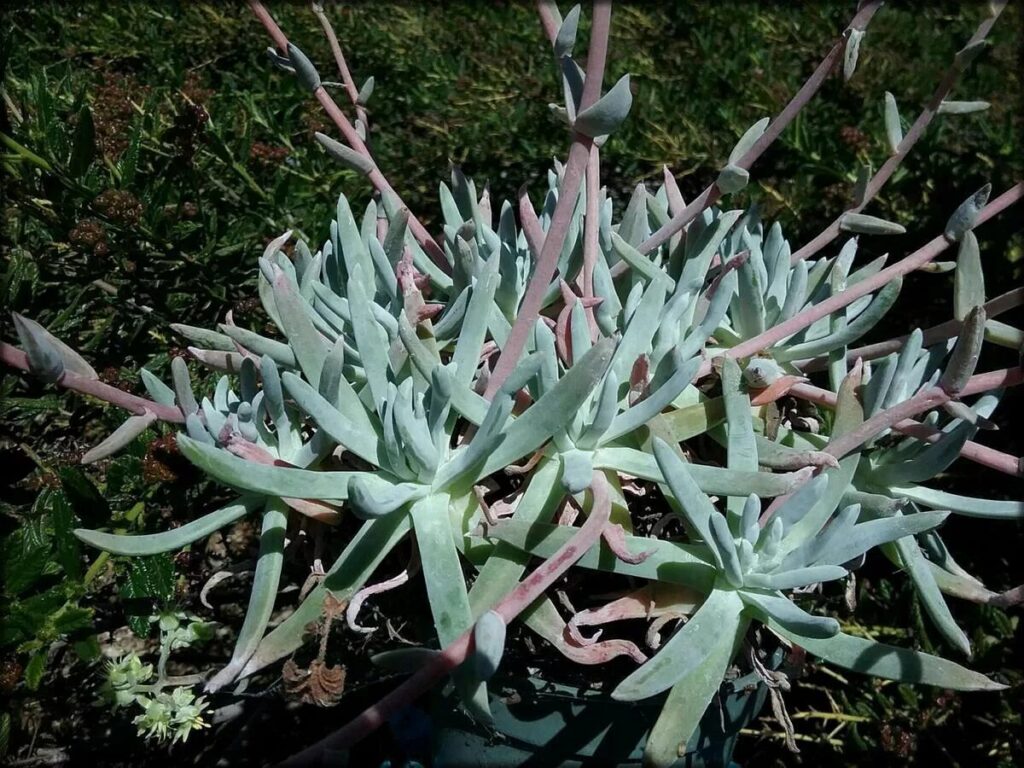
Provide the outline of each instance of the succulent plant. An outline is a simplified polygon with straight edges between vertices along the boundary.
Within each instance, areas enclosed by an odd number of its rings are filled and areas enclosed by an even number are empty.
[[[600,151],[633,104],[627,76],[601,96],[611,4],[595,3],[586,70],[572,60],[580,7],[562,18],[551,2],[539,6],[563,83],[564,104],[553,107],[573,136],[567,161],[551,170],[539,213],[525,193],[493,212],[490,196],[457,168],[439,190],[443,229],[436,241],[404,205],[365,145],[372,80],[357,90],[343,61],[337,62],[357,117],[353,124],[333,101],[313,62],[286,37],[256,1],[252,9],[276,41],[270,57],[326,108],[345,140],[316,136],[330,156],[366,177],[377,193],[358,221],[343,194],[320,249],[298,240],[291,259],[282,250],[292,233],[274,239],[259,258],[258,295],[277,332],[272,336],[237,327],[230,316],[216,330],[176,324],[197,361],[223,374],[208,397],[196,398],[184,360],[173,361],[171,386],[142,370],[149,400],[103,385],[83,359],[37,324],[15,316],[23,351],[0,346],[4,361],[54,383],[122,405],[134,415],[84,458],[99,461],[160,420],[183,426],[176,443],[190,461],[239,495],[232,502],[171,531],[135,537],[79,530],[83,542],[125,556],[175,551],[248,514],[261,518],[260,553],[247,612],[230,663],[205,683],[212,693],[295,652],[330,596],[356,632],[359,607],[372,595],[405,582],[411,574],[371,583],[378,566],[404,539],[414,538],[438,643],[380,653],[373,661],[411,676],[384,701],[326,742],[342,747],[367,734],[400,705],[449,673],[471,714],[488,718],[487,682],[501,663],[509,622],[518,619],[573,661],[592,665],[625,655],[640,664],[614,691],[628,701],[670,691],[646,749],[650,765],[670,765],[714,698],[753,622],[830,663],[882,677],[964,690],[995,690],[1002,686],[951,661],[843,633],[837,619],[805,610],[805,594],[846,576],[877,548],[909,574],[931,618],[953,646],[970,653],[942,594],[1008,604],[958,566],[937,530],[949,514],[1024,518],[1022,503],[951,495],[926,485],[960,456],[1020,476],[1020,461],[971,442],[990,422],[1001,388],[1022,382],[1021,368],[974,374],[983,342],[1020,347],[1021,332],[992,318],[1024,300],[1019,289],[987,303],[974,228],[1024,196],[1019,184],[989,203],[987,188],[969,197],[934,241],[888,266],[884,257],[857,266],[859,238],[901,232],[902,227],[862,212],[937,113],[951,87],[945,80],[921,118],[904,137],[893,97],[885,99],[891,161],[858,188],[855,204],[812,242],[794,252],[779,223],[762,222],[757,210],[721,210],[714,203],[748,184],[752,164],[802,108],[841,58],[846,79],[854,74],[865,28],[880,3],[865,2],[805,88],[782,111],[747,129],[708,190],[686,205],[670,172],[653,194],[639,184],[621,213],[599,184]],[[895,304],[904,275],[928,265],[953,243],[959,247],[953,322],[871,347],[850,349]],[[363,522],[316,586],[284,621],[267,632],[280,584],[288,517],[297,514],[329,526],[350,513]],[[571,566],[641,579],[639,591],[565,619],[545,592]],[[204,700],[176,692],[151,699],[137,722],[150,734],[199,727]],[[632,641],[584,636],[580,627],[626,618],[651,619],[651,658]],[[661,493],[668,508],[649,535],[639,535],[630,496]],[[133,662],[116,666],[117,690],[146,682],[147,669]],[[694,439],[707,434],[725,454],[696,455]],[[997,2],[970,44],[983,40],[1003,5]],[[833,256],[813,257],[843,233],[852,233]],[[812,404],[813,426],[783,396]],[[689,616],[663,644],[659,628]],[[682,536],[665,535],[668,520],[682,520]],[[827,388],[808,381],[822,370]]]

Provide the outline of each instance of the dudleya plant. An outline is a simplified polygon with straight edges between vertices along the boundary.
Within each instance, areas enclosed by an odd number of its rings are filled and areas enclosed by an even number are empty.
[[[638,667],[617,684],[612,696],[630,701],[669,692],[646,746],[648,764],[671,765],[693,734],[747,638],[760,649],[755,621],[782,645],[802,648],[834,665],[882,677],[961,690],[997,690],[1001,685],[952,661],[843,633],[837,619],[807,611],[808,594],[847,576],[878,549],[910,576],[932,620],[957,650],[971,652],[942,594],[1009,605],[1016,597],[992,593],[954,561],[937,530],[949,514],[1021,519],[1024,503],[949,495],[926,484],[959,458],[1020,477],[1021,460],[972,442],[990,423],[1002,389],[1024,379],[1020,368],[974,373],[984,342],[1020,348],[1022,333],[992,318],[1024,300],[1021,288],[986,302],[975,228],[1023,197],[1020,184],[991,201],[983,189],[952,214],[947,230],[917,251],[885,267],[885,257],[857,266],[859,239],[903,231],[902,226],[862,213],[937,113],[971,112],[946,99],[958,73],[978,52],[1004,4],[996,1],[906,137],[891,95],[886,100],[886,125],[893,156],[875,175],[861,178],[853,205],[815,240],[794,252],[779,223],[765,224],[755,210],[721,210],[717,200],[746,186],[753,164],[839,64],[852,77],[865,29],[881,3],[865,2],[807,84],[776,118],[761,120],[742,136],[713,184],[687,205],[670,172],[654,193],[639,185],[621,212],[600,186],[600,149],[632,107],[628,76],[602,94],[611,5],[595,2],[585,70],[573,61],[580,6],[562,18],[552,2],[538,6],[565,87],[555,112],[571,129],[569,157],[551,171],[539,214],[525,193],[494,215],[491,198],[457,169],[439,191],[443,230],[435,240],[401,201],[366,145],[371,81],[356,89],[323,9],[313,6],[330,39],[343,83],[330,85],[256,0],[250,5],[277,44],[269,58],[315,95],[343,138],[316,137],[331,157],[367,178],[378,194],[358,220],[343,194],[321,247],[297,241],[292,259],[283,250],[291,232],[272,241],[259,260],[258,293],[278,338],[237,327],[229,315],[217,330],[176,324],[198,362],[224,372],[210,397],[196,398],[184,361],[174,360],[171,385],[142,370],[149,400],[103,385],[87,362],[33,321],[14,316],[22,351],[3,344],[3,361],[51,382],[123,406],[134,415],[84,458],[98,461],[160,421],[185,426],[176,438],[182,454],[239,498],[174,530],[140,537],[79,530],[83,542],[129,557],[178,550],[249,514],[261,520],[260,551],[248,608],[231,660],[203,683],[211,694],[267,668],[297,650],[328,599],[344,605],[349,631],[371,632],[356,621],[364,600],[412,576],[371,582],[384,557],[412,536],[436,631],[436,644],[379,653],[376,663],[411,676],[381,702],[312,750],[349,746],[449,673],[468,711],[483,721],[489,717],[487,682],[502,663],[507,624],[518,619],[572,662],[594,665],[627,655]],[[927,267],[952,244],[959,246],[953,321],[904,338],[851,349],[895,303],[905,274]],[[351,514],[363,524],[293,613],[268,632],[280,584],[290,516],[325,526]],[[570,568],[594,569],[645,583],[628,597],[565,617],[545,592]],[[147,701],[140,726],[161,736],[173,724],[184,739],[206,701],[175,693],[180,699]],[[625,619],[652,620],[648,653],[629,640],[586,637],[581,627]],[[641,535],[634,512],[638,493],[665,497],[664,519]],[[143,686],[151,673],[130,659],[110,673]],[[351,122],[324,86],[341,85],[357,117]],[[707,433],[725,454],[696,455],[693,439]],[[833,256],[814,257],[842,233],[852,234]],[[658,631],[674,620],[679,625],[663,643]],[[666,535],[676,517],[683,522],[680,535]]]

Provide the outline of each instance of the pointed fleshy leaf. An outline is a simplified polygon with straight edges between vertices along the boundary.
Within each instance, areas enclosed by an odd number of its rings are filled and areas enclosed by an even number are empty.
[[[895,154],[903,140],[903,131],[897,104],[895,99],[891,92],[885,91],[885,126],[887,138],[891,153]]]
[[[370,174],[376,166],[373,160],[365,155],[343,144],[320,132],[315,132],[315,138],[325,150],[330,157],[348,169],[364,175]]]
[[[59,351],[48,333],[37,323],[16,313],[12,313],[16,331],[28,361],[29,371],[46,383],[56,383],[65,372],[65,363]]]
[[[103,441],[85,453],[81,459],[81,464],[89,464],[112,455],[130,443],[157,420],[157,416],[147,409],[144,414],[131,416]]]
[[[957,266],[954,276],[954,318],[964,320],[971,309],[985,303],[985,286],[977,238],[971,230],[962,235],[957,258]]]
[[[841,633],[826,639],[813,638],[794,632],[774,621],[768,621],[768,626],[786,639],[825,661],[856,672],[912,684],[928,685],[962,691],[1002,691],[1006,687],[955,663],[932,655],[884,644],[871,640]]]
[[[703,697],[707,693],[707,704],[722,681],[722,675],[730,660],[734,644],[746,622],[742,617],[743,603],[735,591],[714,589],[695,614],[661,647],[656,655],[624,679],[611,694],[615,700],[634,701],[651,697],[684,680]]]
[[[994,519],[1024,519],[1024,501],[1016,500],[998,500],[968,497],[915,484],[904,486],[893,486],[884,490],[894,497],[903,497],[927,507],[938,510],[950,510],[955,513],[967,516]]]
[[[956,397],[973,374],[977,365],[984,340],[986,314],[983,306],[978,305],[971,310],[964,321],[955,346],[938,384],[940,388],[952,397]]]
[[[835,636],[840,631],[840,625],[834,618],[814,615],[803,610],[789,599],[777,593],[756,592],[752,590],[742,590],[740,595],[748,610],[760,621],[767,624],[773,621],[791,631],[799,633],[804,636],[823,639]]]
[[[571,56],[576,39],[578,26],[580,15],[580,7],[578,4],[573,6],[563,19],[553,43],[554,55],[559,59],[566,56]]]
[[[321,87],[321,81],[318,71],[308,57],[297,47],[290,42],[287,49],[289,62],[294,69],[297,78],[301,86],[311,92],[315,91]]]
[[[628,115],[632,102],[629,78],[628,74],[622,77],[610,90],[595,103],[578,114],[574,123],[575,130],[591,138],[595,138],[609,134],[618,128]]]
[[[213,533],[263,506],[265,500],[259,496],[243,496],[235,502],[215,511],[208,513],[177,528],[153,534],[125,535],[113,534],[95,530],[76,529],[72,532],[79,540],[88,545],[116,555],[133,556],[145,556],[176,551]]]
[[[844,50],[843,75],[845,81],[849,81],[855,73],[859,57],[859,51],[861,43],[865,33],[862,29],[851,29],[848,33]]]
[[[944,100],[940,104],[937,111],[940,114],[969,114],[988,110],[992,104],[984,100],[966,101]]]
[[[962,203],[951,216],[944,229],[944,236],[951,241],[959,241],[965,233],[973,228],[978,215],[987,203],[991,190],[991,184],[986,184]]]
[[[907,231],[902,225],[876,217],[860,213],[848,212],[840,216],[839,225],[842,231],[871,235],[890,235],[903,234]]]

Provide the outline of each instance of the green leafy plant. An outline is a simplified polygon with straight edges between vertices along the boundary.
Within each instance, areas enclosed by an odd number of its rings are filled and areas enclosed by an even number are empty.
[[[79,528],[78,540],[116,555],[144,556],[176,551],[249,514],[261,519],[260,549],[248,606],[230,662],[203,683],[210,694],[261,671],[297,650],[329,598],[355,633],[361,604],[411,576],[370,583],[379,565],[404,539],[414,539],[438,646],[395,649],[374,656],[376,664],[410,676],[383,700],[297,759],[351,745],[447,674],[473,717],[489,719],[488,681],[502,664],[510,623],[518,619],[572,661],[595,665],[625,655],[640,665],[615,687],[614,697],[631,701],[670,691],[644,752],[650,765],[671,765],[691,738],[746,641],[756,673],[770,686],[779,681],[763,664],[772,643],[804,650],[838,666],[887,678],[965,691],[998,690],[1003,686],[950,660],[844,633],[837,619],[806,611],[801,595],[844,578],[877,548],[909,575],[930,617],[954,648],[971,652],[941,593],[1008,606],[1020,596],[996,595],[956,565],[936,530],[951,512],[1019,519],[1021,503],[954,496],[921,486],[961,457],[1018,476],[1021,460],[971,443],[999,402],[993,392],[1024,380],[1020,366],[975,374],[983,344],[1021,347],[1021,331],[990,318],[1024,300],[1019,288],[986,303],[975,229],[1022,198],[1020,183],[990,202],[988,187],[968,197],[936,239],[887,267],[885,256],[853,269],[861,238],[904,232],[903,226],[863,212],[937,114],[970,112],[946,100],[956,76],[978,52],[1004,4],[996,2],[911,130],[904,136],[893,98],[885,101],[891,160],[857,186],[854,203],[811,243],[793,252],[778,223],[765,229],[756,210],[720,210],[716,202],[743,189],[758,158],[798,115],[841,59],[845,78],[854,77],[866,28],[881,4],[865,2],[816,71],[778,116],[761,120],[742,135],[713,183],[687,205],[671,173],[654,193],[639,185],[620,213],[600,185],[600,149],[629,116],[633,102],[628,75],[604,92],[611,4],[595,2],[585,69],[574,62],[579,7],[563,18],[552,3],[540,3],[540,15],[562,78],[564,101],[552,109],[572,135],[567,160],[554,166],[539,213],[525,192],[499,209],[457,168],[439,193],[443,227],[437,239],[401,199],[367,145],[372,79],[357,89],[322,8],[313,7],[330,40],[342,84],[329,83],[256,0],[250,6],[276,43],[267,58],[316,98],[344,140],[316,135],[326,154],[370,183],[376,194],[358,219],[342,194],[328,236],[316,250],[300,238],[287,256],[291,230],[270,242],[259,261],[258,295],[275,332],[242,329],[229,314],[216,330],[175,324],[195,359],[222,374],[208,397],[198,398],[183,359],[173,360],[170,385],[143,369],[148,399],[104,383],[80,355],[39,324],[15,314],[20,347],[0,346],[3,361],[41,379],[122,407],[134,415],[83,457],[86,462],[110,456],[160,421],[184,427],[175,440],[185,458],[240,496],[226,505],[167,532],[135,536]],[[164,694],[166,658],[181,630],[180,617],[164,616],[157,681],[136,656],[112,664],[108,676],[114,701],[144,708],[135,721],[146,735],[184,739],[201,721],[205,700],[181,687]],[[959,243],[954,321],[865,349],[850,349],[895,303],[905,275],[924,268]],[[289,516],[328,526],[351,514],[362,524],[298,608],[268,632],[281,580]],[[620,600],[564,618],[545,592],[573,567],[642,580],[646,612]],[[583,625],[652,617],[651,658],[631,640],[585,637]],[[664,497],[664,518],[640,536],[633,496]],[[854,234],[833,257],[813,258],[843,232]],[[813,427],[785,399],[817,404]],[[328,91],[340,86],[356,116],[351,122]],[[825,370],[828,388],[814,386],[805,374]],[[656,630],[685,618],[663,645]],[[683,522],[678,535],[664,533],[675,517]]]

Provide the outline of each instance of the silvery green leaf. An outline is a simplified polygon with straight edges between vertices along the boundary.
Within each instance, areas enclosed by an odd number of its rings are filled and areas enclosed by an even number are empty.
[[[412,675],[434,661],[440,651],[423,647],[405,647],[378,653],[370,657],[371,663],[385,671],[405,675]]]
[[[760,531],[759,520],[762,508],[760,500],[756,495],[752,494],[746,498],[741,514],[740,530],[748,543],[752,544],[756,544],[760,536]]]
[[[99,378],[93,367],[76,351],[42,326],[34,321],[19,315],[21,322],[34,329],[52,344],[57,350],[63,362],[65,370],[85,378],[95,380]]]
[[[239,631],[230,662],[205,684],[204,690],[213,692],[234,681],[257,648],[268,626],[276,600],[284,558],[287,517],[287,508],[280,499],[268,501],[264,514],[261,531],[259,552],[244,621]]]
[[[805,587],[816,583],[835,580],[845,577],[847,573],[846,569],[835,565],[817,565],[776,572],[769,574],[751,574],[746,577],[746,582],[753,587],[774,590],[784,590]]]
[[[369,76],[358,91],[356,103],[362,106],[366,106],[373,93],[375,84],[375,80],[373,76]]]
[[[784,371],[780,365],[771,358],[753,358],[747,364],[743,371],[743,378],[749,387],[758,388],[766,388],[784,375]]]
[[[801,360],[824,354],[848,344],[860,338],[875,326],[896,302],[902,286],[902,278],[896,278],[885,285],[872,299],[867,309],[839,330],[814,340],[780,347],[773,351],[774,358],[781,361]]]
[[[642,254],[634,248],[614,231],[611,236],[614,252],[637,273],[651,281],[665,281],[668,290],[673,290],[674,282],[647,256]]]
[[[173,322],[170,327],[176,332],[194,343],[210,349],[221,351],[237,351],[231,338],[222,333],[202,328]]]
[[[980,253],[977,239],[972,231],[968,231],[963,234],[958,251],[956,271],[954,277],[954,317],[961,320],[965,319],[970,310],[974,307],[984,304],[985,300],[984,276],[980,259]]]
[[[861,164],[858,165],[853,194],[854,203],[857,207],[864,205],[867,185],[872,176],[872,169],[869,165]]]
[[[294,69],[295,73],[300,85],[311,92],[314,92],[321,87],[321,82],[319,74],[315,67],[308,57],[297,47],[293,43],[288,43],[288,58],[291,65]]]
[[[209,369],[235,374],[239,373],[244,357],[239,353],[214,350],[206,350],[190,346],[186,348],[190,355]]]
[[[886,235],[903,234],[906,230],[902,225],[872,216],[860,213],[846,212],[840,218],[840,230],[859,234],[876,235]]]
[[[395,424],[406,453],[406,460],[413,459],[423,471],[422,481],[426,482],[436,471],[439,459],[439,452],[432,439],[424,416],[418,417],[413,401],[413,378],[406,378],[398,388],[398,398],[393,404],[395,408],[394,412]]]
[[[705,713],[721,690],[721,685],[740,640],[748,625],[748,621],[742,621],[734,629],[734,635],[723,637],[699,665],[689,671],[687,675],[673,686],[651,731],[643,752],[643,764],[647,766],[669,766],[678,764],[680,755],[692,741]]]
[[[742,619],[743,604],[736,591],[715,589],[690,619],[661,648],[655,656],[624,679],[611,694],[615,700],[634,701],[654,696],[685,679],[710,701],[721,682],[722,676],[731,658],[734,643],[739,637],[739,629],[747,623]],[[706,663],[713,657],[719,662],[711,666]],[[700,678],[699,682],[689,678],[695,674]]]
[[[885,125],[887,138],[891,152],[895,154],[903,140],[903,131],[897,104],[895,99],[891,92],[885,91]]]
[[[613,371],[609,371],[604,380],[593,411],[593,417],[590,423],[576,441],[577,446],[584,449],[594,449],[611,426],[618,413],[618,396],[619,380]]]
[[[1004,686],[957,664],[932,655],[884,644],[871,640],[841,633],[826,639],[818,639],[795,632],[775,621],[766,622],[771,629],[824,661],[861,673],[903,682],[964,691],[987,690],[1004,690]]]
[[[574,123],[574,129],[578,132],[593,138],[610,134],[620,126],[628,114],[632,103],[632,96],[629,83],[629,74],[622,77],[609,91],[594,104],[578,114]]]
[[[29,371],[47,383],[56,383],[65,372],[65,364],[60,352],[51,339],[50,335],[37,323],[16,313],[12,313],[16,331],[28,361]]]
[[[969,44],[957,52],[954,59],[954,65],[958,71],[962,71],[966,69],[988,45],[988,41],[983,39]]]
[[[749,181],[749,173],[747,170],[735,165],[726,165],[720,172],[716,180],[716,184],[722,193],[728,194],[739,191],[746,187]]]
[[[488,456],[480,476],[485,476],[501,469],[536,450],[554,434],[567,426],[606,372],[615,347],[614,340],[602,339],[593,347],[559,379],[557,383],[505,429],[505,438],[495,451]]]
[[[770,122],[770,117],[765,117],[753,124],[742,136],[732,150],[728,158],[727,168],[739,163],[764,133]]]
[[[932,622],[948,642],[968,657],[971,655],[971,645],[964,631],[957,625],[924,557],[915,538],[910,535],[896,540],[895,546],[904,567],[914,584],[916,591]]]
[[[267,338],[241,327],[229,325],[220,325],[221,329],[227,337],[254,354],[261,356],[267,355],[280,365],[292,368],[298,368],[298,363],[294,353],[289,345],[276,340]]]
[[[721,569],[725,569],[724,556],[717,543],[712,532],[712,517],[719,514],[710,501],[691,476],[688,470],[688,466],[665,441],[655,436],[653,443],[655,459],[667,486],[677,501],[691,530],[706,543],[713,555],[717,566]]]
[[[954,418],[959,419],[968,424],[974,425],[981,429],[990,430],[995,430],[999,428],[994,422],[978,413],[976,409],[971,408],[960,402],[956,401],[950,401],[941,406],[943,410]]]
[[[959,241],[965,233],[973,228],[979,212],[986,206],[991,190],[991,184],[986,184],[962,203],[954,212],[945,226],[944,235],[950,241]]]
[[[945,100],[940,103],[937,112],[940,114],[969,114],[988,110],[991,106],[989,102],[983,100],[969,101],[949,101]]]
[[[308,637],[307,626],[322,616],[324,599],[328,593],[341,602],[349,600],[410,530],[409,516],[395,515],[366,522],[348,542],[343,552],[328,570],[324,578],[286,619],[265,637],[241,674],[247,676],[287,656],[299,648]]]
[[[214,446],[216,441],[207,430],[197,413],[191,413],[186,416],[185,424],[188,435],[193,439],[205,445]]]
[[[857,66],[859,55],[859,50],[865,31],[858,29],[851,29],[848,34],[844,51],[844,56],[843,71],[844,81],[849,81],[855,72]]]
[[[88,545],[116,555],[133,556],[144,556],[179,550],[187,545],[204,538],[263,506],[264,498],[257,496],[243,496],[227,506],[204,515],[177,528],[154,534],[120,535],[85,529],[76,529],[72,532],[79,540]]]
[[[278,270],[272,283],[274,299],[280,316],[283,331],[300,367],[309,381],[318,382],[327,350],[325,342],[314,326],[306,310],[304,301],[298,294],[294,285],[282,271]]]
[[[473,631],[474,642],[471,662],[475,678],[485,681],[490,679],[497,670],[504,652],[506,632],[506,624],[501,615],[492,610],[483,613],[475,623]]]
[[[944,371],[937,385],[948,394],[955,397],[971,378],[977,365],[984,339],[986,316],[983,306],[975,306],[968,314],[964,322],[955,346]]]
[[[484,265],[483,271],[477,278],[473,286],[452,359],[456,363],[455,380],[467,385],[472,381],[478,365],[481,348],[485,340],[488,327],[487,320],[492,310],[494,297],[500,278],[498,271],[500,264],[500,254],[495,251]]]
[[[736,546],[727,520],[721,514],[715,514],[710,517],[710,529],[715,547],[722,557],[724,576],[729,585],[735,588],[741,587],[744,582],[744,576]]]
[[[746,589],[738,593],[746,606],[762,623],[767,624],[772,621],[794,632],[798,632],[804,636],[822,639],[833,637],[840,631],[840,625],[834,618],[813,615],[803,610],[789,599],[776,593],[758,592]]]
[[[317,386],[318,393],[332,406],[339,408],[339,392],[343,376],[344,356],[344,343],[339,337],[325,359],[320,379]]]
[[[89,464],[109,456],[123,448],[144,432],[147,428],[157,420],[156,414],[146,410],[144,414],[131,416],[103,441],[85,453],[81,459],[81,464]]]
[[[885,490],[894,497],[903,497],[933,509],[948,510],[965,516],[995,519],[1024,519],[1024,501],[981,499],[954,494],[914,484],[903,486],[893,486]]]
[[[199,408],[194,396],[186,362],[183,357],[174,357],[171,362],[172,380],[178,406],[186,416],[198,412]]]
[[[572,449],[560,454],[563,466],[562,483],[568,493],[573,494],[579,494],[591,486],[593,474],[592,454],[588,451],[583,451]]]
[[[320,132],[315,132],[315,138],[332,158],[348,169],[367,176],[376,166],[372,159],[331,138]]]
[[[348,503],[354,514],[363,519],[377,518],[390,514],[412,502],[422,498],[429,492],[429,488],[417,483],[391,483],[373,473],[355,473],[348,484]]]
[[[282,377],[283,384],[298,406],[322,429],[343,447],[364,460],[380,467],[381,459],[379,439],[375,431],[358,425],[344,415],[342,411],[327,400],[305,381],[291,372],[285,372]]]
[[[145,387],[148,393],[153,400],[159,404],[169,406],[175,406],[176,402],[174,390],[165,384],[145,367],[140,370],[140,376]]]
[[[350,479],[360,472],[316,471],[280,466],[259,464],[245,460],[226,451],[198,441],[189,436],[179,433],[177,437],[178,447],[188,460],[216,479],[230,486],[263,494],[292,498],[315,499],[323,501],[344,500],[347,496]]]
[[[627,380],[637,357],[651,352],[651,344],[658,327],[658,318],[664,306],[667,286],[662,280],[648,284],[627,323],[611,362],[611,368],[622,382]]]
[[[678,365],[672,376],[643,400],[635,404],[625,411],[617,414],[608,429],[599,441],[603,445],[642,426],[659,414],[692,382],[700,366],[701,359],[696,357]]]
[[[810,469],[787,473],[751,472],[735,471],[709,465],[687,464],[688,471],[699,488],[706,494],[744,496],[754,493],[762,497],[774,497],[791,493],[804,484],[811,475]],[[626,447],[606,446],[594,451],[594,465],[596,469],[611,469],[658,483],[664,482],[664,477],[655,458],[646,452]],[[696,434],[702,434],[707,421],[706,414],[695,420],[702,427]]]
[[[373,278],[364,272],[361,265],[355,264],[348,282],[348,295],[352,317],[352,326],[357,348],[359,350],[371,397],[375,408],[379,411],[382,401],[386,398],[388,379],[388,345],[382,329],[376,321],[371,308],[372,299],[364,288],[366,281]]]
[[[393,267],[397,265],[403,256],[409,217],[409,212],[407,208],[403,207],[392,217],[389,223],[388,232],[383,244],[385,253],[389,262]]]
[[[580,14],[580,7],[578,4],[573,6],[563,19],[553,43],[554,54],[558,58],[570,56],[576,40],[578,25]]]

